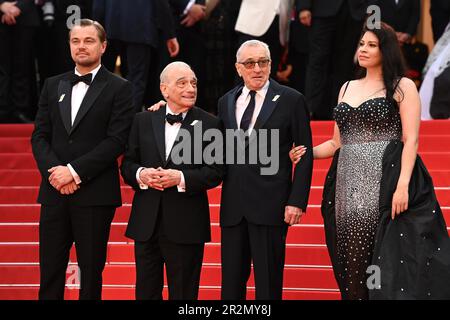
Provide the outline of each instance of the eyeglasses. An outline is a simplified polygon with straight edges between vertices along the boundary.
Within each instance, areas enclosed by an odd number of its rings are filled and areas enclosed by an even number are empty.
[[[256,64],[258,64],[259,68],[264,68],[268,66],[271,60],[269,59],[264,59],[256,61],[251,60],[242,62],[237,62],[240,64],[245,65],[243,66],[247,69],[251,69],[255,68]]]

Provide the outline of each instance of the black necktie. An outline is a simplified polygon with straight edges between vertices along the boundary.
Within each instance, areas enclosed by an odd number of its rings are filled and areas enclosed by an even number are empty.
[[[71,78],[71,82],[72,86],[73,86],[80,82],[84,82],[85,84],[90,85],[92,81],[92,74],[90,73],[87,74],[82,76],[79,76],[75,74],[73,74]]]
[[[181,123],[183,120],[182,114],[181,113],[176,115],[168,113],[167,115],[166,113],[166,121],[171,125],[173,125],[175,123]]]
[[[256,91],[251,90],[249,93],[251,97],[250,101],[246,108],[242,117],[240,125],[240,129],[247,131],[250,125],[254,111],[255,107],[255,101]]]

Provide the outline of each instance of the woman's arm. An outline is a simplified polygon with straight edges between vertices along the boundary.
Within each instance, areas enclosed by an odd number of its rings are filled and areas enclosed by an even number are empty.
[[[397,185],[396,191],[394,192],[392,206],[392,218],[408,209],[408,187],[416,159],[418,147],[420,120],[420,98],[416,87],[413,81],[406,78],[402,78],[399,84],[399,87],[403,93],[403,95],[397,94],[396,100],[399,101],[399,107],[402,126],[402,138],[404,145],[402,153],[400,174]]]

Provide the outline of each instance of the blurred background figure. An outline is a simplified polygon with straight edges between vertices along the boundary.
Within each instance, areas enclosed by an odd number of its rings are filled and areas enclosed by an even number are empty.
[[[432,19],[432,26],[434,42],[437,42],[444,32],[447,25],[450,21],[450,0],[431,0],[430,14]]]
[[[422,106],[422,120],[439,119],[448,119],[450,116],[450,35],[450,23],[449,23],[444,33],[439,39],[431,53],[423,70],[424,78],[422,85],[420,89],[420,94]]]
[[[309,60],[307,70],[305,92],[312,118],[316,120],[328,120],[332,118],[332,111],[336,103],[339,91],[342,84],[353,78],[355,71],[355,65],[353,61],[355,52],[369,5],[375,2],[372,0],[337,0],[333,1],[325,0],[296,0],[296,5],[300,21],[303,25],[311,28],[310,33],[311,43],[310,41]]]
[[[41,22],[41,15],[40,11],[42,7],[47,1],[24,0],[10,1],[6,1],[0,0],[0,83],[0,123],[14,122],[29,123],[33,111],[31,98],[32,94],[33,57],[32,53],[33,47],[33,38],[37,29]]]
[[[93,18],[98,21],[104,26],[108,36],[108,47],[104,57],[103,63],[110,71],[114,73],[117,57],[119,54],[127,68],[125,76],[133,85],[133,104],[136,112],[142,111],[144,104],[144,99],[150,68],[157,66],[155,59],[156,53],[159,43],[159,34],[162,33],[167,41],[166,45],[170,55],[174,56],[178,54],[179,48],[175,35],[173,22],[167,1],[163,0],[135,0],[131,1],[113,0],[93,0]]]

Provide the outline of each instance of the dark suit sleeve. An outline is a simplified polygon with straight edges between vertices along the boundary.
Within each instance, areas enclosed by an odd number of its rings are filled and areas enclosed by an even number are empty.
[[[38,111],[35,120],[35,127],[31,139],[32,149],[35,160],[43,178],[49,179],[50,174],[47,170],[54,166],[63,165],[52,149],[50,142],[51,142],[52,130],[52,124],[49,110],[48,99],[48,80],[46,80],[43,87],[39,102]]]
[[[156,3],[156,10],[155,10],[157,25],[161,31],[163,35],[164,39],[168,40],[176,37],[176,32],[175,23],[169,3],[167,0],[157,0]]]
[[[300,95],[293,107],[293,113],[291,126],[292,130],[292,134],[296,146],[303,145],[307,147],[307,151],[300,161],[296,166],[294,170],[293,180],[291,192],[288,201],[287,205],[298,207],[305,211],[307,206],[312,178],[313,163],[312,136],[311,132],[309,114],[304,96]]]
[[[94,149],[71,162],[70,163],[79,176],[82,182],[87,182],[95,177],[107,168],[111,166],[124,151],[127,142],[130,126],[132,121],[133,113],[131,83],[125,80],[121,85],[114,99],[110,116],[108,129],[104,140],[99,143]]]
[[[297,12],[299,12],[303,10],[311,10],[312,8],[312,0],[296,0],[296,4],[295,2]]]
[[[219,185],[223,178],[223,171],[224,165],[219,163],[215,163],[209,164],[204,163],[200,168],[182,170],[185,179],[186,193],[192,193],[201,192],[215,187]],[[219,119],[215,119],[215,125],[212,127],[222,132],[221,123]],[[212,142],[203,144],[202,153],[206,146],[216,142],[212,141]],[[223,150],[223,145],[218,149]],[[220,158],[222,158],[220,154]]]
[[[409,22],[406,31],[409,35],[413,36],[416,34],[418,25],[419,24],[421,7],[420,0],[412,0],[412,10],[411,14],[409,18]]]
[[[122,163],[121,168],[121,174],[125,182],[129,185],[135,190],[140,190],[139,186],[136,180],[136,173],[139,168],[142,167],[141,162],[140,156],[139,135],[139,119],[137,115],[136,115],[132,124],[127,146]]]

